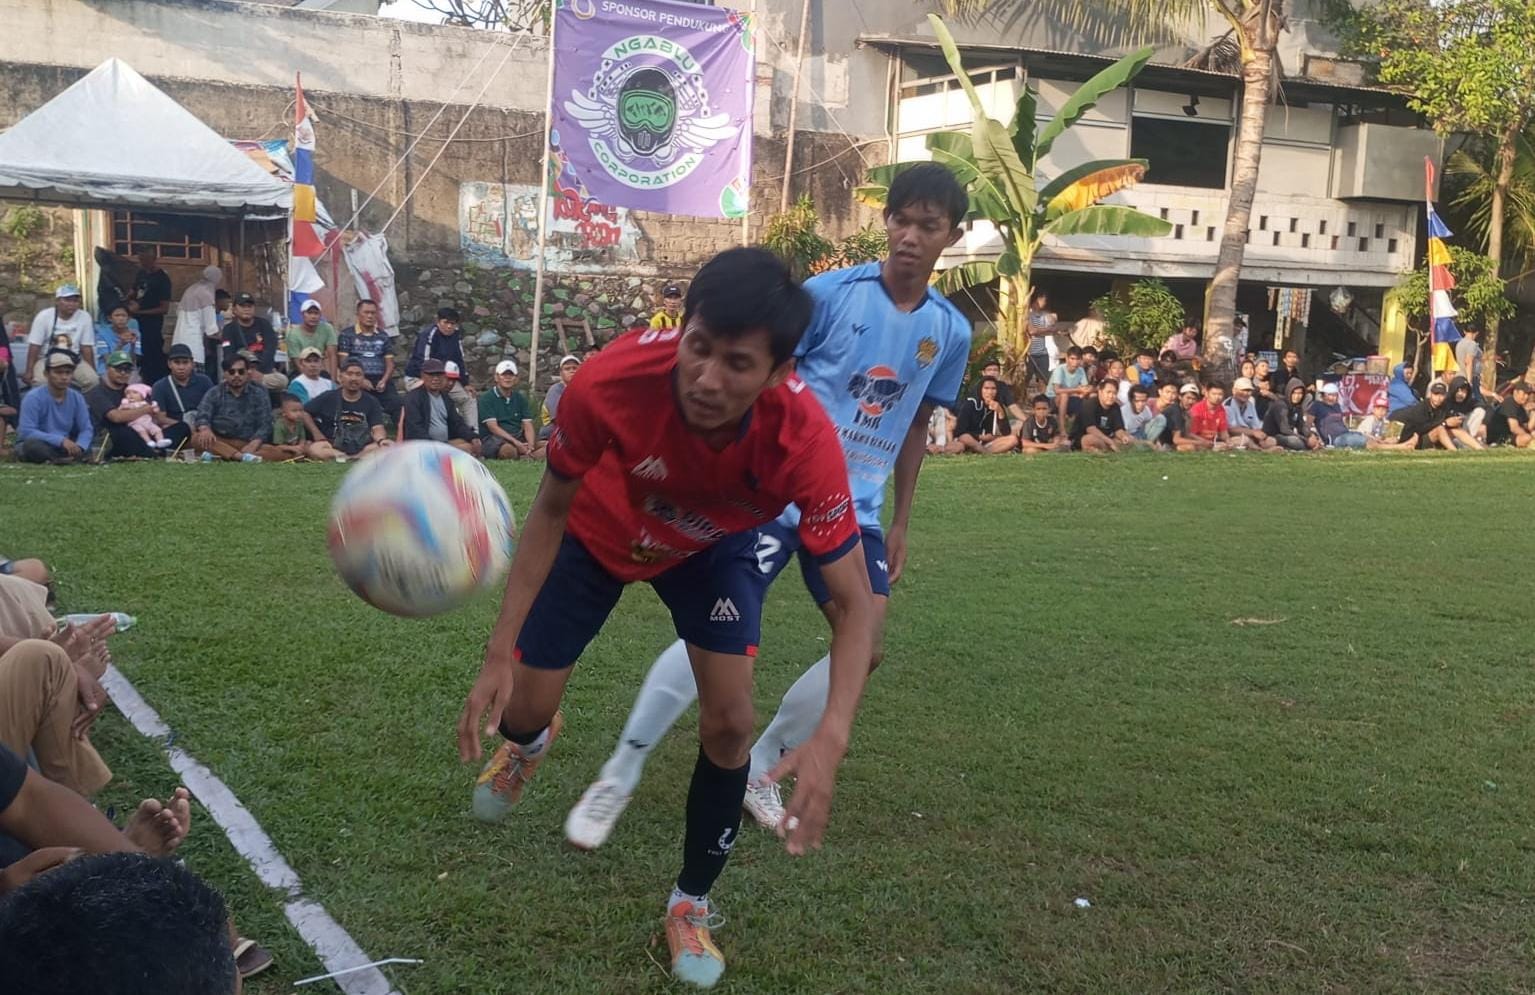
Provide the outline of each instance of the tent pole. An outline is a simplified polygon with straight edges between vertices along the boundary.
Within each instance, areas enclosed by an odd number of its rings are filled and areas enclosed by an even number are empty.
[[[549,51],[542,137],[543,153],[539,184],[537,231],[535,259],[535,285],[532,312],[529,364],[529,400],[535,404],[542,393],[537,380],[541,317],[545,277],[545,249],[546,245],[551,157],[550,135],[556,52],[556,36],[558,11],[550,20]]]

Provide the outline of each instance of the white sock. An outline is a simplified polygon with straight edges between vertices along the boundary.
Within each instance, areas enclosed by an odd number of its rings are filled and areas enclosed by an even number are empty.
[[[667,902],[668,913],[682,902],[690,902],[699,910],[707,911],[708,899],[707,895],[695,896],[684,893],[675,887]]]
[[[619,783],[626,792],[632,792],[637,785],[649,753],[697,696],[696,684],[684,641],[678,640],[658,657],[648,672],[625,724],[620,741],[601,771],[601,778]]]
[[[803,673],[786,693],[777,712],[752,749],[749,778],[754,781],[761,779],[777,764],[782,755],[800,745],[813,733],[823,714],[829,693],[829,656],[824,656]]]
[[[532,742],[525,744],[515,743],[513,744],[523,757],[531,759],[540,755],[547,747],[550,741],[550,727],[546,726]]]

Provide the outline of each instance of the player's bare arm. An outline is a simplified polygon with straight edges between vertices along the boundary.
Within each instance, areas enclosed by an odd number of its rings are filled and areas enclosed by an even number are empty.
[[[894,503],[890,525],[886,537],[886,553],[890,584],[896,583],[902,574],[907,551],[907,534],[916,484],[925,453],[927,428],[934,406],[931,402],[925,402],[919,406],[898,453],[893,472],[894,484]]]

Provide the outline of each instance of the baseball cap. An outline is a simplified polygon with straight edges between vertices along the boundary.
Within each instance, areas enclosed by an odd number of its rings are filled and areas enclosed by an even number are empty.
[[[421,364],[420,371],[423,375],[432,374],[441,374],[446,372],[445,364],[440,360],[434,359],[427,359]]]
[[[59,286],[56,290],[55,295],[56,299],[61,299],[82,296],[79,287],[71,283],[67,283]]]
[[[73,367],[77,365],[74,355],[66,350],[55,349],[48,352],[45,362],[45,368],[50,369],[62,367]]]
[[[1246,377],[1238,377],[1233,384],[1233,390],[1236,391],[1246,390],[1250,391],[1255,389],[1255,385],[1251,379]]]
[[[171,346],[166,355],[167,360],[188,359],[195,359],[189,346],[181,343],[178,343]]]
[[[319,312],[323,310],[319,302],[311,298],[304,301],[299,307],[300,312],[315,311]]]
[[[1389,398],[1383,395],[1376,398],[1371,407],[1385,407],[1389,408]]]
[[[1428,388],[1430,393],[1441,394],[1448,393],[1448,386],[1442,381],[1435,381]]]
[[[580,365],[580,359],[574,355],[570,354],[567,354],[560,359],[559,366],[563,367],[564,365],[571,364]]]
[[[1189,382],[1182,385],[1179,390],[1179,394],[1192,394],[1196,395],[1200,393],[1200,389],[1196,383]]]
[[[451,360],[444,363],[444,371],[450,379],[459,379],[461,375],[461,370],[456,362]]]
[[[678,284],[670,283],[663,288],[662,297],[679,297],[683,296],[682,290]]]
[[[247,292],[243,292],[235,296],[235,303],[243,305],[248,304],[252,305],[256,303],[253,295]]]
[[[312,357],[321,357],[323,354],[319,348],[313,346],[302,348],[299,354],[299,359],[304,359]]]
[[[108,367],[114,368],[122,366],[127,366],[131,367],[133,363],[131,356],[125,351],[119,350],[113,352],[106,357],[105,364]]]
[[[519,372],[517,364],[514,360],[507,359],[500,362],[495,366],[495,374],[510,373],[515,375]]]
[[[1339,393],[1338,385],[1334,383],[1327,383],[1322,386],[1321,390],[1322,394],[1335,395]]]

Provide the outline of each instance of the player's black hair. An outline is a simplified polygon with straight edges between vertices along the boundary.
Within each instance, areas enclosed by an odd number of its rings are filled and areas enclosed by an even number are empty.
[[[775,366],[790,359],[808,326],[814,305],[808,293],[794,280],[784,263],[772,253],[760,248],[732,248],[716,255],[696,273],[689,285],[684,307],[683,328],[696,317],[711,334],[733,339],[762,328],[769,332],[770,350]]]
[[[11,992],[88,992],[94,995],[231,995],[237,979],[224,900],[212,888],[178,863],[137,853],[114,853],[79,858],[38,876],[0,901],[0,977]]]
[[[953,229],[961,224],[969,210],[969,199],[966,190],[948,168],[938,163],[921,163],[899,173],[891,182],[887,192],[884,214],[887,216],[910,205],[928,204],[944,212],[948,217]]]

